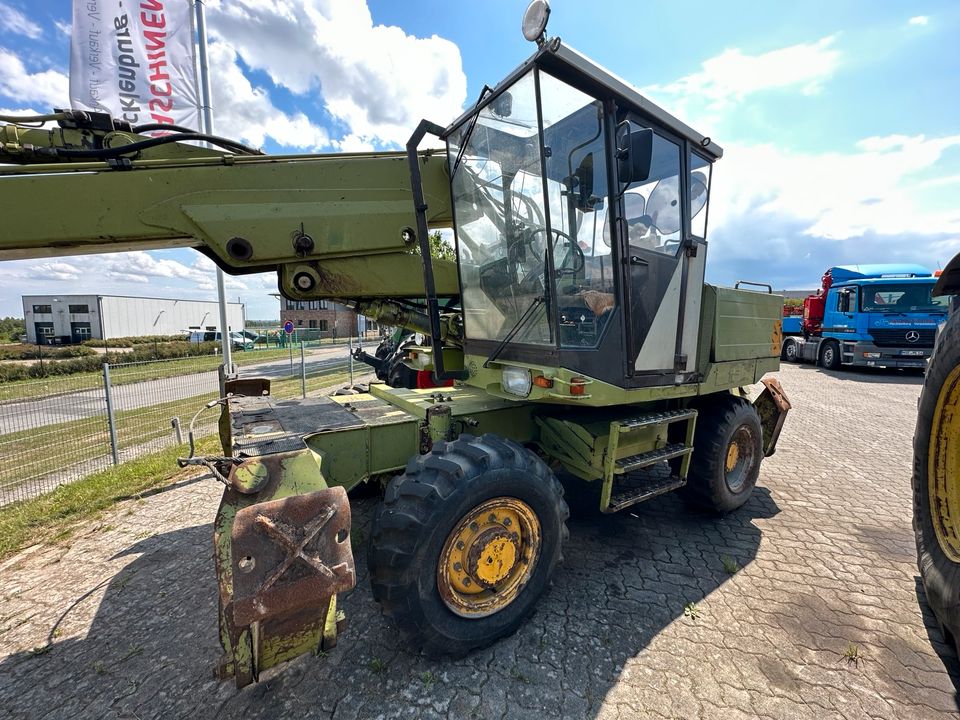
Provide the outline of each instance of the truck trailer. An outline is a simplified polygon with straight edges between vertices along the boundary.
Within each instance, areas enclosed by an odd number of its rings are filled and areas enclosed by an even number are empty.
[[[933,348],[936,328],[946,318],[947,298],[934,295],[933,290],[937,279],[929,269],[915,264],[863,264],[831,267],[822,276],[820,290],[804,299],[802,316],[784,317],[782,327],[783,334],[781,358],[788,361],[816,363],[827,369],[836,369],[842,366],[898,368],[924,368]]]

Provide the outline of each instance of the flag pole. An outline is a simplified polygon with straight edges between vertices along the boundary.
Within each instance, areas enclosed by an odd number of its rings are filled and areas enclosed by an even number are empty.
[[[198,40],[198,53],[201,102],[201,112],[200,116],[202,132],[213,135],[213,126],[211,92],[207,51],[207,38],[205,16],[205,8],[203,0],[194,0]],[[221,268],[217,265],[216,274],[223,359],[224,373],[231,373],[233,369],[232,358],[232,345],[228,323],[224,273]]]

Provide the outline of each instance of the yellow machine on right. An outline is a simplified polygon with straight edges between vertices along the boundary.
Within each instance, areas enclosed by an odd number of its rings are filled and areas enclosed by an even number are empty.
[[[945,639],[960,654],[960,522],[960,253],[944,269],[932,292],[933,296],[952,295],[948,320],[938,329],[936,344],[928,365],[919,404],[914,443],[913,476],[913,521],[918,553],[918,566],[928,601],[938,620]]]

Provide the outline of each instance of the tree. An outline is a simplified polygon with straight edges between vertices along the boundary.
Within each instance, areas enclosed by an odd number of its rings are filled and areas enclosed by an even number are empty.
[[[455,258],[454,248],[449,242],[445,240],[440,230],[430,233],[429,237],[431,252],[431,257],[439,259],[453,261]]]
[[[18,342],[21,335],[25,334],[25,322],[23,319],[11,317],[5,317],[0,320],[0,341],[5,341]]]

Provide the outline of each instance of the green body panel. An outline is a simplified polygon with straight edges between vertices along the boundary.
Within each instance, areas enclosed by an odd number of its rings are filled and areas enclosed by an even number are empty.
[[[781,296],[764,293],[705,285],[704,292],[714,294],[714,318],[711,348],[711,361],[720,362],[769,357],[779,357],[781,350],[781,329],[783,300]]]
[[[329,486],[339,485],[349,490],[372,477],[403,468],[409,459],[419,451],[420,435],[418,418],[398,408],[391,408],[371,395],[360,394],[334,397],[330,399],[355,411],[363,423],[359,426],[307,435],[303,439],[315,455],[323,477]]]

